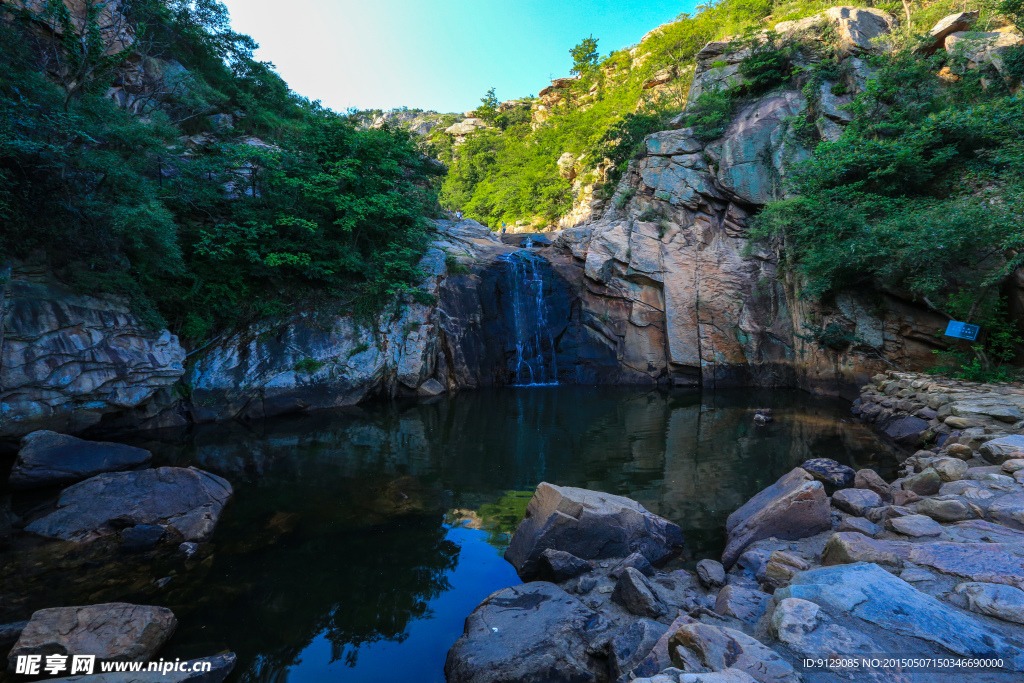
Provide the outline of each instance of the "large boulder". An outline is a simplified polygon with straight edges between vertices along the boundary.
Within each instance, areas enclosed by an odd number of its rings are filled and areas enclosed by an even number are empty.
[[[802,677],[779,655],[753,638],[737,630],[700,623],[682,625],[669,639],[669,651],[674,665],[685,672],[713,671],[718,672],[728,669],[737,669],[747,674],[760,683],[799,683]]]
[[[23,437],[18,455],[11,472],[10,483],[12,490],[73,483],[101,473],[129,469],[149,462],[152,453],[143,449],[115,443],[92,442],[46,430],[34,432]]]
[[[642,573],[633,567],[628,567],[618,578],[612,597],[613,601],[622,605],[631,613],[642,617],[657,618],[666,615],[668,608]]]
[[[9,662],[14,662],[19,655],[95,655],[98,660],[145,661],[153,657],[174,632],[177,622],[172,612],[164,607],[142,606],[125,603],[109,603],[86,606],[42,609],[34,613],[8,656]]]
[[[874,564],[859,563],[850,565],[826,567],[802,572],[794,577],[790,585],[777,590],[774,597],[780,601],[797,598],[813,602],[835,614],[849,614],[895,634],[915,637],[933,643],[964,657],[1000,657],[1014,650],[1010,642],[981,623],[926,594]]]
[[[906,416],[892,420],[885,424],[883,430],[885,434],[901,445],[911,447],[916,445],[921,441],[922,437],[929,429],[929,423],[923,419],[912,416]]]
[[[77,294],[42,275],[15,269],[5,287],[6,300],[0,325],[3,330],[3,351],[0,358],[0,437],[12,437],[47,429],[70,433],[79,432],[99,422],[107,414],[133,412],[147,418],[156,393],[173,385],[182,376],[185,353],[177,338],[166,330],[151,330],[132,314],[126,302],[116,298]]]
[[[543,482],[537,488],[527,507],[526,516],[515,531],[505,555],[524,581],[534,580],[541,569],[540,562],[542,553],[549,549],[564,551],[584,560],[624,557],[638,551],[653,565],[658,566],[679,555],[685,543],[679,526],[648,511],[638,503],[628,498],[584,489],[558,486]]]
[[[839,52],[846,55],[859,55],[876,53],[885,49],[881,42],[890,34],[897,24],[895,17],[887,12],[878,9],[867,7],[839,6],[825,10],[824,15],[835,28],[837,45]]]
[[[125,672],[97,673],[86,676],[75,676],[66,678],[52,679],[52,683],[125,683],[220,683],[233,671],[237,658],[233,652],[176,663],[180,665],[176,671],[146,671],[129,673]]]
[[[826,485],[839,489],[855,486],[856,471],[834,460],[826,458],[813,458],[802,463],[801,467],[819,481]]]
[[[946,38],[953,33],[967,31],[973,26],[979,16],[979,11],[964,11],[949,15],[938,21],[929,32],[927,38],[917,51],[924,52],[931,52],[943,46]]]
[[[600,615],[554,584],[534,582],[498,591],[485,599],[466,620],[463,635],[448,652],[445,670],[448,683],[490,683],[497,680],[506,683],[588,683],[603,680],[593,672],[601,670],[590,653],[590,645],[606,632],[606,623]]]
[[[726,522],[727,544],[723,552],[722,563],[727,569],[733,565],[747,546],[756,541],[771,537],[789,540],[794,540],[814,535],[830,528],[831,520],[829,501],[822,484],[801,468],[795,468],[772,485],[758,493],[745,504],[729,516]]]
[[[993,464],[1002,464],[1009,460],[1016,459],[1024,457],[1024,436],[1018,435],[1011,435],[990,440],[980,446],[979,451],[984,459]]]
[[[27,525],[26,530],[40,536],[78,542],[88,542],[136,525],[164,525],[175,530],[187,541],[204,541],[211,535],[224,505],[232,494],[232,487],[226,480],[196,468],[163,467],[143,471],[123,472],[99,475],[65,489],[57,501],[57,509]]]

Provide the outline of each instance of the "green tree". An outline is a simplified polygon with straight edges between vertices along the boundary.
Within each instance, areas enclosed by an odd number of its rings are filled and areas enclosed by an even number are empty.
[[[494,123],[498,115],[498,108],[499,102],[496,96],[494,87],[492,86],[481,100],[481,106],[474,110],[478,117],[490,123]]]
[[[598,40],[591,36],[583,39],[578,45],[569,50],[573,60],[573,65],[570,71],[573,74],[582,74],[597,66],[599,58],[599,54],[597,50]]]

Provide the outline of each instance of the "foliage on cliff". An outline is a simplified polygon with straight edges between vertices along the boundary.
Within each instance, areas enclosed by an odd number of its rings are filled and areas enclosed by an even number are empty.
[[[641,150],[643,136],[666,128],[669,120],[684,108],[696,54],[711,40],[762,28],[767,17],[774,22],[804,17],[835,3],[801,0],[776,4],[769,0],[721,0],[706,4],[649,33],[635,49],[619,49],[595,61],[597,40],[585,39],[571,51],[577,80],[563,89],[543,122],[532,125],[528,122],[476,134],[458,146],[438,128],[430,138],[435,155],[451,167],[441,192],[441,203],[494,228],[521,219],[549,225],[570,210],[575,199],[573,184],[560,173],[557,160],[567,152],[577,159],[576,170],[581,179],[603,185],[604,196],[611,197],[616,182],[632,158]],[[668,81],[657,87],[650,85],[667,77]]]
[[[946,370],[969,373],[974,378],[1005,378],[1007,373],[997,367],[1016,358],[1022,341],[1007,311],[1004,292],[1014,271],[1024,263],[1024,231],[1019,220],[1024,206],[1024,99],[1010,92],[1019,82],[989,64],[969,64],[963,53],[921,55],[913,36],[905,36],[903,48],[868,59],[873,72],[863,91],[845,108],[853,119],[837,140],[817,142],[811,159],[800,168],[790,189],[797,196],[769,204],[756,219],[754,237],[777,242],[786,265],[800,275],[805,296],[821,299],[850,288],[879,288],[919,302],[954,319],[981,324],[983,338],[947,353]],[[838,71],[835,62],[825,61],[811,69],[808,96],[813,99],[816,74]],[[1024,48],[1011,48],[1003,53],[1008,64],[1024,55]]]
[[[151,323],[165,322],[188,339],[200,340],[227,326],[289,311],[307,301],[331,298],[351,310],[371,312],[414,290],[421,277],[416,265],[427,243],[424,216],[436,210],[431,180],[440,171],[415,148],[407,133],[391,129],[359,130],[350,119],[294,95],[268,65],[253,58],[254,41],[231,31],[225,8],[213,0],[148,0],[132,3],[126,17],[137,40],[122,56],[97,58],[91,80],[71,93],[61,76],[71,63],[68,51],[44,42],[36,16],[22,15],[0,29],[0,254],[46,263],[65,279],[90,292],[112,292],[128,296]],[[126,102],[104,96],[109,87],[134,77],[143,80]],[[155,84],[135,66],[164,75]],[[228,112],[234,126],[227,130],[215,128]]]

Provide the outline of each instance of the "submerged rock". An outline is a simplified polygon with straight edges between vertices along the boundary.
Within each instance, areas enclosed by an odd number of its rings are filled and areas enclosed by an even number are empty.
[[[17,458],[11,470],[10,481],[11,488],[16,490],[73,483],[101,473],[125,470],[150,462],[151,452],[140,448],[114,443],[86,441],[75,437],[45,430],[34,432],[23,437]]]
[[[635,501],[624,497],[577,488],[556,486],[545,482],[539,485],[528,505],[526,516],[515,531],[505,555],[524,582],[536,578],[540,569],[540,556],[547,549],[562,550],[584,560],[625,557],[635,552],[642,554],[652,565],[659,566],[679,555],[685,543],[679,526],[648,511]]]
[[[749,501],[729,516],[726,522],[727,544],[721,561],[727,568],[733,565],[746,547],[756,541],[773,536],[781,539],[794,540],[817,534],[830,528],[831,524],[830,506],[822,484],[801,468],[796,468],[782,477],[775,483],[757,494]]]
[[[81,607],[68,607],[44,609],[34,613],[8,656],[9,662],[14,662],[18,656],[38,654],[95,655],[98,660],[141,661],[151,660],[174,632],[177,622],[172,612],[164,607],[142,606],[125,603],[108,603]]]
[[[57,502],[57,510],[29,524],[25,530],[40,536],[78,542],[88,542],[136,525],[163,525],[178,531],[186,541],[204,541],[211,535],[224,506],[232,494],[232,487],[226,480],[196,468],[161,467],[149,470],[98,475],[64,490]]]
[[[590,645],[606,630],[607,625],[600,615],[554,584],[543,582],[534,582],[496,592],[479,605],[466,620],[464,633],[448,653],[445,670],[448,683],[490,683],[497,680],[506,683],[588,683],[600,680],[594,673]]]

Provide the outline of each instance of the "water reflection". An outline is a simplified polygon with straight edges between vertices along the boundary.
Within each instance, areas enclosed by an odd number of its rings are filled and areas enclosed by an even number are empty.
[[[445,651],[461,633],[463,619],[488,593],[519,581],[500,556],[536,484],[543,480],[627,495],[682,525],[693,558],[720,554],[725,516],[781,474],[809,457],[831,457],[858,467],[883,468],[891,456],[864,426],[843,423],[849,406],[792,392],[683,394],[589,387],[553,387],[474,392],[410,406],[376,405],[348,413],[322,413],[258,424],[232,424],[199,429],[184,442],[137,441],[164,462],[197,465],[230,479],[237,492],[214,537],[214,552],[197,567],[182,568],[158,557],[121,560],[123,579],[113,580],[118,568],[89,559],[89,569],[58,588],[43,575],[24,581],[23,570],[6,571],[1,605],[18,605],[7,614],[11,621],[41,607],[120,599],[167,605],[180,617],[179,630],[170,647],[170,656],[202,656],[228,648],[240,654],[236,677],[246,681],[341,679],[347,681],[442,681]],[[38,567],[27,554],[43,552],[37,548],[7,552],[0,567]],[[752,425],[753,407],[772,407],[777,421],[766,428]]]

